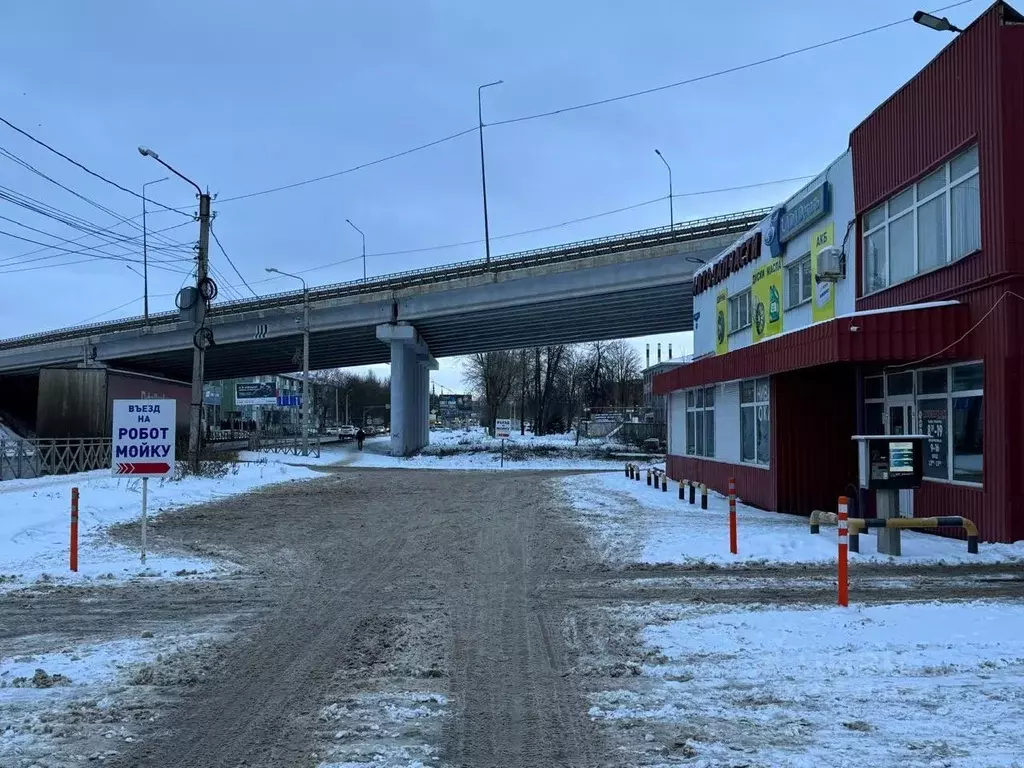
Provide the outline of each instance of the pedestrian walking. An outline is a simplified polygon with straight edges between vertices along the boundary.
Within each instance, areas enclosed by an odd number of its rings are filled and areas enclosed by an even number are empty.
[[[362,428],[359,428],[356,434],[356,438],[357,442],[358,450],[362,451],[364,443],[366,436],[366,434]]]

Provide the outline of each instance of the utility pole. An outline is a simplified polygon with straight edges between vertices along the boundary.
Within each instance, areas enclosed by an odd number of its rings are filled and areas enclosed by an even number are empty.
[[[478,87],[478,126],[480,150],[484,224],[485,230],[485,244],[486,264],[490,265],[490,252],[489,229],[485,161],[483,130],[484,126],[482,116],[482,90],[485,88],[502,84],[503,80],[485,84]]]
[[[345,424],[350,424],[350,412],[349,405],[350,399],[348,390],[346,391],[345,404]]]
[[[193,362],[189,430],[189,464],[193,472],[199,471],[202,443],[203,384],[206,348],[212,341],[212,332],[205,327],[208,301],[215,295],[216,286],[208,277],[208,254],[211,217],[211,199],[208,192],[204,193],[199,185],[162,160],[153,150],[141,146],[137,149],[142,156],[151,157],[177,176],[195,187],[199,197],[199,220],[200,228],[197,259],[196,281],[195,330],[193,338]]]
[[[337,427],[340,420],[340,410],[339,403],[340,391],[337,385],[335,384],[335,424]]]
[[[142,186],[142,201],[143,209],[142,213],[143,233],[143,270],[144,292],[144,323],[147,329],[149,325],[148,282],[148,244],[146,187],[166,180],[170,177],[163,177],[156,180],[144,183]]]

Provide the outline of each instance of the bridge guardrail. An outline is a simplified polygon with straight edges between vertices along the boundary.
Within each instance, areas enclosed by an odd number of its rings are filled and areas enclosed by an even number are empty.
[[[492,258],[489,264],[483,259],[479,259],[389,274],[364,281],[356,280],[313,288],[309,292],[311,301],[330,299],[370,292],[397,290],[440,280],[459,278],[623,251],[639,247],[648,247],[730,234],[741,235],[770,213],[770,207],[692,221],[678,224],[599,238],[563,245],[506,254]],[[58,342],[94,333],[110,333],[141,328],[144,321],[142,316],[115,321],[82,325],[0,340],[0,350]],[[302,291],[289,291],[248,299],[217,303],[212,306],[211,315],[225,312],[264,309],[291,304],[301,299]],[[177,323],[179,314],[175,311],[150,314],[150,327]]]

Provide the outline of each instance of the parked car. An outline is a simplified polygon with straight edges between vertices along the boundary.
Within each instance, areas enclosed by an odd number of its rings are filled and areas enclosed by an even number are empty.
[[[355,439],[358,431],[356,427],[352,425],[344,425],[339,428],[339,437],[344,441]]]

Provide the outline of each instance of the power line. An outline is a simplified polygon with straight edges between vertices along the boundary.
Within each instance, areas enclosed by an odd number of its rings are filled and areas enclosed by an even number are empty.
[[[513,238],[564,227],[652,205],[667,200],[667,195],[634,204],[553,224],[490,237],[492,241]],[[814,174],[769,181],[705,190],[677,193],[673,198],[685,198],[725,192],[750,189],[813,179]],[[368,253],[366,258],[405,255],[458,248],[483,243],[484,239],[477,239],[424,247],[373,253]],[[361,255],[298,271],[301,274],[350,263],[362,259]],[[272,277],[254,281],[254,284],[269,282],[280,278]]]
[[[477,131],[479,129],[475,126],[427,143],[339,171],[313,178],[264,190],[226,198],[219,199],[218,203],[232,202],[294,188],[341,176],[347,174],[395,159],[448,142]]]
[[[910,16],[871,28],[747,63],[663,85],[549,111],[507,119],[485,124],[489,126],[497,126],[529,121],[625,100],[723,76],[777,61],[874,33],[913,21]],[[296,182],[219,200],[221,203],[241,200],[295,188],[344,175],[442,144],[478,131],[477,125],[433,141],[335,172]],[[935,14],[970,3],[976,0],[961,0],[936,9],[930,12]]]
[[[663,85],[627,93],[616,96],[534,114],[511,118],[486,124],[490,126],[508,125],[562,114],[634,98],[735,73],[833,45],[900,25],[911,22],[913,17],[907,17],[902,19],[807,46],[751,62]],[[967,4],[976,0],[962,0],[931,11],[933,15]]]
[[[133,220],[123,216],[90,198],[59,182],[36,168],[22,158],[0,146],[0,154],[25,169],[66,191],[85,202],[111,216],[120,222],[129,224],[141,232],[141,226]],[[68,217],[70,215],[51,206],[45,206]],[[173,242],[166,238],[161,238],[169,243]],[[72,217],[84,222],[86,221],[78,217]],[[100,225],[93,225],[96,229]]]
[[[111,309],[108,310],[89,317],[77,322],[72,327],[89,323],[91,321],[118,311],[137,302],[142,301],[144,297],[140,296]]]
[[[143,199],[142,195],[96,172],[15,125],[1,115],[0,121],[20,134],[89,174],[124,192],[130,194],[139,199]],[[166,210],[188,215],[176,209],[164,205],[155,200],[150,200],[148,201]]]
[[[224,248],[212,226],[210,228],[210,232],[216,244],[235,273],[244,285],[255,298],[259,298],[259,297],[242,275]]]
[[[97,259],[102,259],[133,263],[142,263],[137,259],[132,259],[126,256],[100,255],[94,255],[89,258],[74,262],[62,264],[51,264],[38,267],[21,269],[5,270],[2,274],[10,274],[44,268],[52,268],[91,261]],[[0,230],[0,234],[15,239],[63,251],[68,255],[79,254],[83,252],[63,248],[56,245],[51,245],[15,234],[5,230]],[[160,262],[152,265],[155,268],[180,274],[182,271]]]
[[[100,232],[108,232],[111,230],[123,225],[124,222],[119,222],[106,228],[99,230],[95,233],[88,233],[68,241],[76,244],[85,239],[92,237],[98,237]],[[0,259],[0,262],[20,258],[49,250],[49,247],[35,249],[4,259]],[[194,223],[190,221],[180,222],[180,223],[152,231],[148,234],[162,233]],[[125,238],[124,242],[136,242],[144,236],[141,234]],[[190,249],[193,247],[185,243],[175,241],[180,247]],[[140,214],[132,218],[138,218],[142,215]],[[1,186],[0,189],[6,189]]]

